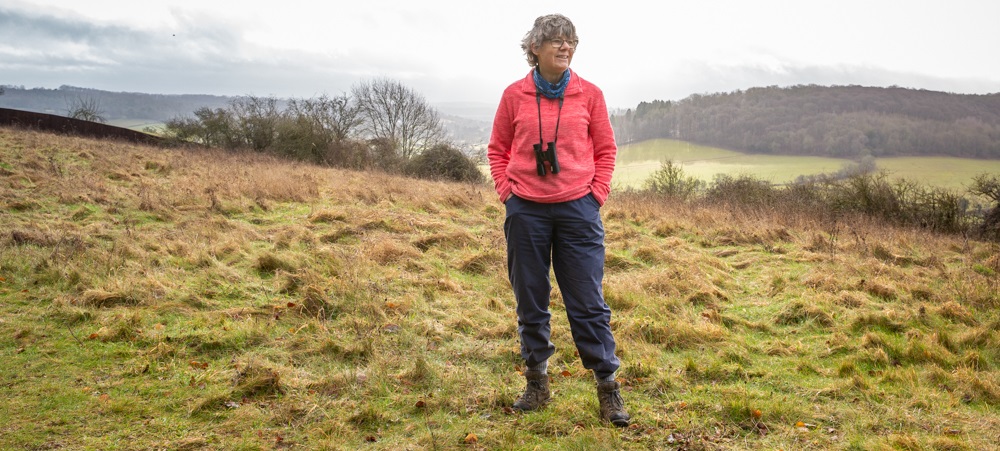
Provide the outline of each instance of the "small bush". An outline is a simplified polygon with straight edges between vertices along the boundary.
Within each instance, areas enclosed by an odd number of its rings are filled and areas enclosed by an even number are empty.
[[[473,183],[480,183],[484,180],[484,176],[477,166],[471,160],[459,150],[447,144],[441,144],[424,151],[409,161],[406,166],[405,172],[409,175],[420,178],[429,179],[437,179]]]
[[[990,210],[984,213],[982,221],[980,225],[979,230],[983,237],[996,241],[1000,241],[1000,176],[985,174],[980,174],[973,179],[973,182],[968,191],[974,195],[988,197],[994,204]]]
[[[684,200],[691,198],[698,190],[702,188],[703,182],[692,177],[685,177],[683,169],[680,163],[676,163],[672,160],[666,160],[661,163],[661,167],[647,178],[644,183],[644,187],[647,192],[654,194],[675,197]]]
[[[706,197],[710,200],[749,207],[767,207],[773,205],[778,198],[778,190],[768,182],[749,175],[732,176],[720,173],[706,193]]]

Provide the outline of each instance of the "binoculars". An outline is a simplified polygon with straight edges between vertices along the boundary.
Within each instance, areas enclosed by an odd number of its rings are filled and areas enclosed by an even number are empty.
[[[550,164],[551,173],[555,174],[560,172],[558,161],[556,154],[556,142],[547,142],[547,148],[544,152],[542,149],[542,142],[533,145],[534,151],[536,158],[536,164],[538,175],[542,176],[546,175],[546,168],[544,163],[547,162]]]

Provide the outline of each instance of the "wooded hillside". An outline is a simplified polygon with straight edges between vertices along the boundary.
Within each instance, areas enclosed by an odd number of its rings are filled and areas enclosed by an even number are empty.
[[[954,156],[984,158],[1000,158],[1000,93],[985,95],[964,95],[894,87],[886,88],[851,86],[808,86],[753,88],[743,91],[702,95],[696,94],[682,100],[642,102],[634,109],[612,117],[618,140],[623,143],[655,138],[673,138],[749,152],[858,158],[866,156]]]
[[[198,94],[170,95],[123,92],[114,92],[63,85],[56,89],[38,88],[27,88],[15,86],[4,86],[4,95],[0,97],[0,107],[43,113],[65,115],[78,103],[82,101],[94,102],[107,120],[125,119],[142,119],[158,121],[164,121],[181,116],[188,116],[195,110],[202,107],[216,108],[226,106],[231,97]]]

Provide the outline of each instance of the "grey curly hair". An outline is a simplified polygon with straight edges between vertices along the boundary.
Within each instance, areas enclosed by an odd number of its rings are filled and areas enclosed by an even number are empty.
[[[533,28],[526,34],[522,40],[521,47],[525,54],[528,64],[533,67],[538,65],[538,61],[537,56],[531,51],[532,47],[540,45],[544,40],[554,39],[559,36],[563,36],[568,39],[575,40],[579,39],[573,24],[568,18],[560,14],[551,14],[538,17],[534,22]]]

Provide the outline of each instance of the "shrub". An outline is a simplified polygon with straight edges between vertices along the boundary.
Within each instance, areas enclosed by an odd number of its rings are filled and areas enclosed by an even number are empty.
[[[421,178],[432,179],[441,179],[460,182],[479,183],[484,180],[484,176],[477,166],[465,155],[459,150],[449,144],[439,144],[419,154],[407,163],[405,172],[410,175]]]
[[[390,140],[383,138],[373,138],[366,141],[365,158],[365,167],[378,169],[388,172],[399,172],[404,165],[405,160],[397,151],[396,144]]]
[[[678,198],[684,200],[691,198],[702,186],[703,182],[692,177],[685,177],[682,166],[672,160],[666,160],[661,163],[661,167],[647,178],[644,183],[645,190],[653,194],[664,195]]]
[[[869,216],[880,216],[887,219],[902,219],[900,198],[888,179],[888,172],[882,171],[874,174],[857,174],[848,178],[842,182],[833,185],[830,199],[831,207],[841,211],[848,211],[859,212]]]
[[[183,141],[191,141],[212,147],[221,147],[229,149],[237,147],[240,141],[235,128],[233,116],[230,111],[220,108],[212,109],[204,106],[194,112],[195,118],[177,118],[169,120],[165,124],[168,135]]]
[[[984,174],[980,174],[974,178],[971,186],[968,191],[975,195],[984,196],[990,199],[994,204],[992,208],[984,214],[982,222],[980,226],[980,233],[985,237],[989,239],[1000,241],[1000,176]]]
[[[731,204],[742,205],[748,207],[763,207],[773,205],[778,198],[778,191],[770,182],[756,178],[750,175],[741,175],[736,177],[720,173],[715,179],[712,185],[707,191],[706,196],[709,200],[719,201]]]

